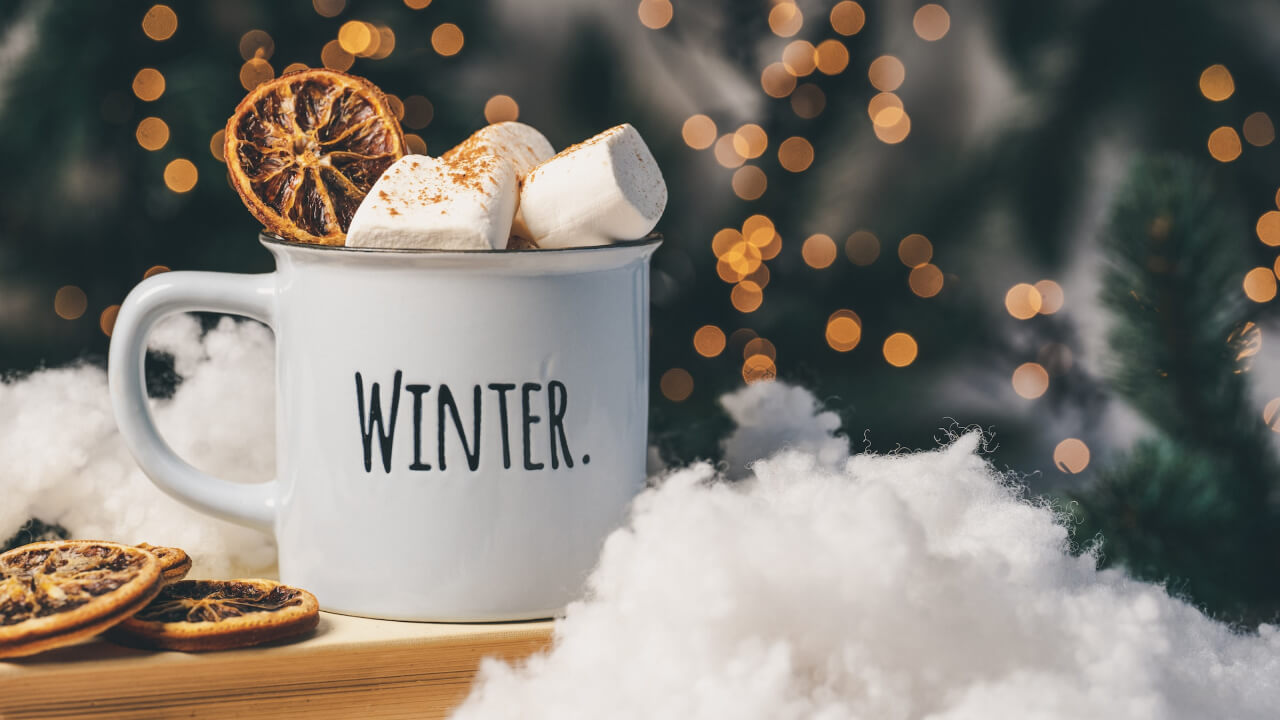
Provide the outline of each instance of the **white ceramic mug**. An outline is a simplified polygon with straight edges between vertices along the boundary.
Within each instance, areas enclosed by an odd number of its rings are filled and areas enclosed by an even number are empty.
[[[648,396],[648,264],[659,238],[592,248],[520,251],[390,251],[323,247],[284,242],[264,235],[261,241],[276,258],[277,272],[258,275],[173,271],[144,280],[127,296],[114,327],[109,356],[109,383],[119,428],[142,469],[163,491],[204,512],[275,533],[281,580],[313,591],[326,610],[377,618],[444,621],[516,620],[553,616],[578,595],[607,534],[618,526],[644,481]],[[158,434],[145,397],[143,366],[147,334],[159,318],[181,311],[214,311],[248,316],[270,325],[276,336],[277,479],[261,485],[237,484],[209,476],[180,459]]]

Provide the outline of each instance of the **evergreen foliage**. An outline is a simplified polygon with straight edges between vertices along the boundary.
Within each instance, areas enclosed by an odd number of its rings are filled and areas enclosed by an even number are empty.
[[[1212,188],[1211,178],[1188,159],[1161,157],[1139,161],[1117,202],[1103,243],[1108,261],[1101,300],[1113,314],[1111,387],[1148,421],[1153,432],[1112,465],[1100,471],[1094,484],[1075,494],[1078,541],[1101,535],[1104,564],[1121,564],[1138,577],[1167,582],[1216,616],[1249,623],[1272,620],[1280,599],[1280,516],[1273,502],[1278,468],[1267,425],[1249,397],[1248,361],[1260,340],[1252,320],[1258,309],[1237,291],[1242,266],[1248,267],[1247,230],[1234,221],[1237,216]]]

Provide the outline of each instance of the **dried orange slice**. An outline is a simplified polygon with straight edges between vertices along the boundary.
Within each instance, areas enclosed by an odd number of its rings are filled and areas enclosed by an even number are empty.
[[[168,584],[183,579],[192,568],[192,561],[188,554],[180,548],[161,546],[154,546],[147,543],[139,543],[137,547],[144,549],[157,556],[160,563],[164,583]]]
[[[319,608],[315,597],[307,591],[268,580],[247,579],[243,580],[184,580],[166,586],[148,606],[110,630],[108,638],[130,646],[186,651],[217,650],[249,646],[302,634],[317,626]]]
[[[231,181],[249,210],[269,231],[294,241],[341,246],[356,208],[383,171],[407,152],[403,133],[385,96],[378,88],[364,79],[329,70],[315,69],[287,74],[257,86],[241,101],[225,127],[224,153]]]
[[[160,561],[149,550],[108,542],[71,540],[32,543],[0,554],[0,657],[22,656],[69,644],[98,633],[128,617],[151,601],[161,587]]]

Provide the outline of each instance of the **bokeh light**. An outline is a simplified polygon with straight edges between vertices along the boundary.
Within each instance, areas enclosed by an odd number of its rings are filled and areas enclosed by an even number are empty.
[[[761,72],[761,86],[766,94],[775,98],[782,98],[788,96],[796,87],[796,77],[780,62],[775,62],[766,66]]]
[[[812,146],[806,139],[797,136],[786,139],[779,145],[778,156],[781,166],[789,172],[797,173],[802,172],[809,168],[814,158],[814,150]]]
[[[905,67],[899,59],[890,55],[885,55],[877,58],[871,63],[868,72],[868,76],[871,83],[876,89],[885,92],[891,92],[899,88],[905,79]]]
[[[709,116],[702,114],[697,114],[687,118],[682,127],[682,136],[686,144],[693,149],[701,150],[709,147],[716,141],[717,128],[715,123]]]
[[[826,104],[826,95],[816,84],[806,83],[797,87],[791,95],[790,102],[794,113],[799,117],[806,119],[816,118],[823,110]]]
[[[1275,138],[1275,130],[1273,122],[1266,112],[1256,112],[1246,117],[1243,126],[1243,136],[1248,143],[1257,147],[1262,147],[1270,144]]]
[[[1271,268],[1261,267],[1256,267],[1247,272],[1242,283],[1245,294],[1249,299],[1257,303],[1264,303],[1274,299],[1277,293],[1277,276]]]
[[[674,10],[672,3],[668,0],[641,0],[638,7],[637,11],[640,22],[646,27],[652,29],[660,29],[669,24],[672,19]]]
[[[1269,401],[1264,407],[1262,415],[1264,422],[1272,432],[1280,433],[1280,396]]]
[[[837,256],[837,248],[835,242],[830,236],[823,234],[814,234],[807,238],[802,245],[802,257],[805,263],[814,269],[824,269],[832,265]]]
[[[171,7],[163,4],[158,4],[151,7],[144,16],[141,24],[145,35],[149,38],[156,41],[163,41],[169,39],[176,31],[178,24],[178,17]]]
[[[806,40],[797,40],[788,44],[784,49],[782,55],[782,63],[784,67],[790,74],[799,77],[810,75],[817,69],[817,55],[815,47]]]
[[[376,28],[365,22],[352,20],[344,23],[339,29],[337,38],[342,49],[353,55],[364,55],[369,53],[371,47],[375,47],[375,39],[377,35]]]
[[[760,198],[765,192],[767,188],[767,178],[763,170],[756,166],[746,165],[734,172],[731,181],[731,186],[736,196],[743,200],[752,201]]]
[[[741,238],[756,248],[762,248],[769,244],[776,232],[774,224],[767,216],[760,214],[754,214],[745,219],[741,229]]]
[[[1208,66],[1201,74],[1199,80],[1199,88],[1204,97],[1212,101],[1218,102],[1228,99],[1234,92],[1235,87],[1232,76],[1226,67],[1220,64]]]
[[[260,29],[252,29],[243,34],[239,40],[238,47],[242,60],[247,61],[256,58],[267,60],[274,54],[274,41],[270,34]]]
[[[163,148],[169,140],[170,132],[168,125],[161,119],[157,117],[146,117],[137,126],[135,134],[138,144],[146,150],[153,151]]]
[[[1032,285],[1025,283],[1018,283],[1008,290],[1005,297],[1005,306],[1010,315],[1021,320],[1029,319],[1037,315],[1043,306],[1043,300],[1038,290]]]
[[[1037,282],[1033,286],[1040,295],[1041,301],[1040,314],[1048,315],[1058,312],[1063,306],[1065,299],[1063,290],[1059,284],[1051,280],[1045,279]]]
[[[239,80],[243,88],[248,91],[253,89],[262,83],[272,79],[275,75],[272,67],[265,59],[254,58],[245,62],[241,67],[239,73]]]
[[[868,114],[875,125],[889,127],[897,124],[904,113],[903,101],[895,94],[890,92],[881,92],[871,98],[868,104]]]
[[[85,293],[80,287],[73,285],[66,285],[56,291],[54,301],[54,311],[61,319],[72,320],[80,318],[87,309],[87,297]]]
[[[790,37],[795,35],[801,28],[803,24],[803,15],[799,7],[793,2],[785,0],[774,5],[768,16],[768,24],[772,32],[781,37]]]
[[[930,298],[936,296],[944,286],[944,275],[937,266],[930,263],[926,263],[912,268],[908,280],[909,287],[914,294],[923,298]]]
[[[918,36],[925,41],[931,42],[939,40],[946,35],[950,27],[950,15],[943,7],[937,4],[931,3],[918,8],[913,18],[913,28]]]
[[[898,248],[898,255],[901,262],[908,267],[914,268],[928,263],[933,258],[933,250],[932,243],[923,235],[915,233],[905,236],[900,242]]]
[[[844,44],[837,40],[827,39],[818,44],[815,53],[817,69],[822,73],[828,75],[835,75],[844,71],[849,63],[849,53]]]
[[[693,337],[693,344],[696,352],[705,357],[716,357],[724,351],[726,344],[726,336],[719,326],[709,324],[701,327],[696,331]]]
[[[406,133],[405,138],[406,146],[408,150],[409,154],[422,155],[428,154],[427,145],[424,138],[417,134],[413,133]]]
[[[733,149],[739,155],[748,159],[754,159],[760,157],[768,147],[768,137],[764,130],[757,124],[750,123],[742,125],[733,135]]]
[[[1011,381],[1014,391],[1021,397],[1027,399],[1035,399],[1040,397],[1047,391],[1049,384],[1049,375],[1043,366],[1035,362],[1029,362],[1018,366],[1012,375]]]
[[[159,99],[164,94],[166,83],[163,74],[153,68],[142,68],[135,76],[132,83],[132,90],[136,97],[144,101],[149,102]]]
[[[191,161],[184,158],[178,158],[167,164],[164,170],[163,176],[165,184],[170,190],[176,193],[186,193],[196,186],[198,178],[198,172],[196,167]]]
[[[403,100],[404,112],[403,125],[408,128],[418,130],[427,127],[433,118],[434,110],[432,103],[425,97],[421,95],[410,95]]]
[[[393,114],[397,121],[403,121],[405,113],[403,100],[394,94],[386,93],[385,98]]]
[[[503,94],[492,96],[484,105],[484,114],[487,122],[494,123],[517,120],[519,116],[519,107],[517,102],[510,96]]]
[[[759,308],[763,300],[762,290],[758,284],[749,280],[745,280],[736,284],[731,291],[731,303],[736,310],[743,313],[753,312]]]
[[[1242,151],[1241,141],[1236,131],[1232,127],[1223,126],[1214,130],[1210,135],[1207,143],[1210,154],[1214,159],[1224,163],[1233,161],[1239,157]]]
[[[916,341],[910,334],[903,332],[895,332],[886,339],[882,349],[885,360],[894,367],[906,367],[914,362],[918,354],[918,346]]]
[[[694,382],[690,373],[682,368],[671,368],[661,376],[659,384],[661,392],[666,399],[675,402],[681,402],[685,400],[693,393]]]
[[[312,0],[313,7],[316,12],[323,17],[335,17],[341,13],[345,8],[346,4],[346,0]],[[406,0],[407,5],[410,0]]]
[[[151,277],[171,271],[170,267],[163,265],[154,265],[147,269],[143,274],[142,278],[147,279]]]
[[[864,26],[866,17],[865,12],[859,3],[849,0],[843,0],[834,5],[829,16],[831,26],[837,33],[847,36],[857,34]]]
[[[829,347],[838,352],[848,352],[854,349],[860,341],[862,332],[862,324],[859,316],[851,310],[841,308],[830,315],[827,322],[825,332],[825,339]]]
[[[1259,218],[1256,224],[1255,230],[1257,235],[1262,242],[1269,246],[1280,246],[1280,211],[1271,210],[1264,213]]]
[[[306,70],[310,67],[304,63],[298,62],[294,62],[284,67],[281,72],[281,75],[285,75]]]
[[[910,134],[911,126],[910,117],[904,110],[895,115],[892,110],[886,110],[877,116],[877,121],[884,121],[887,116],[894,116],[891,124],[874,123],[873,127],[876,137],[881,141],[887,144],[896,144],[902,142]]]
[[[424,9],[429,6],[432,0],[404,0],[405,5],[411,9],[418,10]]]
[[[744,380],[748,385],[757,382],[771,380],[776,377],[776,366],[774,360],[763,354],[750,355],[745,359],[742,368],[742,375]]]
[[[847,239],[845,245],[845,252],[848,259],[854,264],[860,266],[868,266],[874,263],[880,254],[880,243],[877,237],[869,231],[859,230],[851,234]]]
[[[225,153],[225,129],[220,129],[211,136],[209,148],[214,158],[221,162],[225,162],[224,151]]]
[[[99,319],[99,325],[100,329],[106,336],[110,337],[113,331],[115,323],[117,319],[120,308],[119,304],[113,304],[104,309],[100,314]]]
[[[732,169],[739,167],[745,162],[745,158],[735,150],[735,133],[727,133],[718,139],[714,146],[713,153],[716,160],[723,167]]]
[[[337,40],[331,40],[324,45],[321,51],[321,59],[323,67],[333,70],[344,71],[348,70],[353,65],[355,57],[343,49]]]
[[[1067,438],[1059,443],[1055,448],[1053,455],[1054,464],[1062,473],[1077,474],[1083,471],[1088,465],[1090,461],[1090,450],[1084,442],[1076,438]]]
[[[455,23],[443,23],[434,29],[431,35],[431,46],[440,55],[445,57],[456,55],[463,47],[465,40],[463,32]]]
[[[762,337],[758,337],[750,340],[743,346],[743,356],[744,360],[753,355],[762,355],[776,362],[777,358],[777,354],[776,349],[773,343],[767,339]]]

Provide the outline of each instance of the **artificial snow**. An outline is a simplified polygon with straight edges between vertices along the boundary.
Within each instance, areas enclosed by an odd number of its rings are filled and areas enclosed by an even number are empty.
[[[1062,519],[1048,506],[1029,502],[979,455],[981,436],[973,432],[932,453],[848,456],[832,471],[821,451],[788,450],[752,465],[752,477],[738,484],[723,482],[706,464],[675,471],[637,499],[630,525],[609,537],[586,599],[572,605],[556,626],[554,647],[517,668],[488,660],[456,718],[636,718],[946,720],[1123,718],[1130,719],[1275,718],[1280,710],[1280,632],[1266,625],[1255,634],[1236,634],[1155,585],[1137,582],[1114,570],[1098,572],[1092,555],[1072,556]],[[726,406],[764,408],[801,390],[755,384]],[[789,440],[795,447],[826,448],[830,423],[814,422],[813,436]]]
[[[29,517],[64,526],[73,537],[182,547],[193,557],[192,577],[254,577],[274,574],[275,544],[264,534],[206,516],[163,494],[138,468],[118,432],[110,404],[105,370],[83,363],[72,367],[43,370],[0,384],[0,516],[0,541],[12,536]],[[223,319],[217,327],[204,334],[194,316],[178,316],[161,323],[151,337],[150,347],[173,355],[175,371],[184,378],[172,398],[152,402],[159,429],[179,455],[204,471],[231,481],[263,482],[274,477],[274,383],[273,342],[270,332],[260,324]]]

